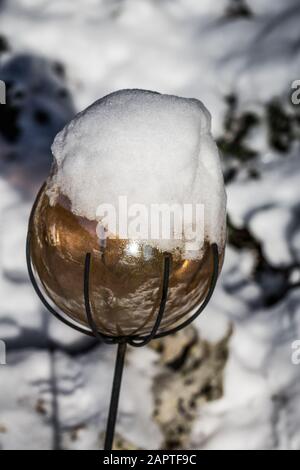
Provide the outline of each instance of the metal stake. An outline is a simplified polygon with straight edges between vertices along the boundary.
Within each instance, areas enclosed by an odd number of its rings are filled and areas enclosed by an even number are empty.
[[[126,352],[127,346],[126,342],[118,344],[117,354],[116,358],[114,374],[109,411],[107,423],[104,450],[112,450],[113,443],[117,416],[121,384],[124,366]]]

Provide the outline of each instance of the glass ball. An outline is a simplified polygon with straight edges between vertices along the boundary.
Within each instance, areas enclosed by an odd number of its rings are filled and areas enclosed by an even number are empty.
[[[32,263],[35,274],[45,292],[59,310],[82,325],[88,327],[84,298],[84,270],[86,254],[91,252],[90,285],[90,299],[94,320],[100,332],[110,336],[150,335],[158,313],[161,297],[165,253],[138,240],[122,240],[115,238],[108,238],[104,248],[101,244],[96,232],[97,222],[76,215],[72,212],[70,202],[64,195],[60,194],[52,206],[44,186],[39,194],[33,210],[29,228]],[[207,239],[198,259],[186,259],[180,252],[172,251],[168,296],[165,310],[158,333],[166,332],[188,318],[205,299],[208,293],[213,273],[213,255],[209,240]],[[219,272],[223,263],[224,245],[219,250]]]

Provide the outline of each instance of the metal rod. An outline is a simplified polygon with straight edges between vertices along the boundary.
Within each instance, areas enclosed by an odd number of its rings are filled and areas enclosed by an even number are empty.
[[[118,344],[117,356],[116,357],[114,376],[111,397],[110,405],[107,423],[105,439],[104,450],[112,450],[113,443],[117,416],[120,392],[123,372],[126,352],[127,345],[126,342]]]

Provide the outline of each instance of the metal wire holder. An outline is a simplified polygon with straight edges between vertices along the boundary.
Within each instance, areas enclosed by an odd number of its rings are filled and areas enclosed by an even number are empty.
[[[169,330],[158,333],[165,309],[167,303],[171,265],[171,256],[168,252],[164,254],[163,273],[160,304],[155,322],[152,330],[150,334],[146,336],[135,335],[131,336],[108,336],[99,331],[93,316],[90,299],[90,292],[89,288],[90,282],[91,253],[86,254],[83,280],[84,298],[86,314],[87,319],[90,329],[84,327],[53,308],[47,300],[41,290],[35,276],[32,265],[31,256],[31,235],[30,230],[28,232],[26,246],[26,257],[29,276],[32,284],[36,293],[47,310],[66,325],[81,333],[97,338],[101,343],[110,344],[118,344],[110,403],[105,437],[104,450],[112,450],[114,438],[118,409],[122,378],[126,353],[127,344],[134,347],[142,347],[149,343],[151,340],[161,338],[170,334],[173,334],[192,323],[204,310],[211,298],[217,282],[219,266],[219,262],[218,247],[216,243],[210,245],[213,259],[213,270],[208,292],[206,298],[193,315],[177,326]]]

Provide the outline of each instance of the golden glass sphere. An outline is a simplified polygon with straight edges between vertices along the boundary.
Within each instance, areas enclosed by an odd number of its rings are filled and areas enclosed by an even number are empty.
[[[96,232],[97,223],[75,215],[71,210],[69,200],[61,194],[54,205],[50,204],[45,185],[39,194],[30,221],[29,231],[32,264],[35,274],[47,295],[62,312],[84,326],[88,326],[84,298],[84,270],[86,254],[91,252],[90,289],[90,299],[94,320],[100,332],[106,335],[114,336],[145,335],[150,334],[156,319],[161,299],[164,259],[164,252],[135,240],[107,239],[105,249],[101,244]],[[174,252],[172,256],[168,295],[165,311],[158,333],[162,333],[176,326],[191,315],[197,306],[201,304],[207,295],[213,273],[213,256],[209,241],[206,241],[201,259],[185,259],[180,253]],[[224,246],[219,247],[220,270],[223,262]]]

